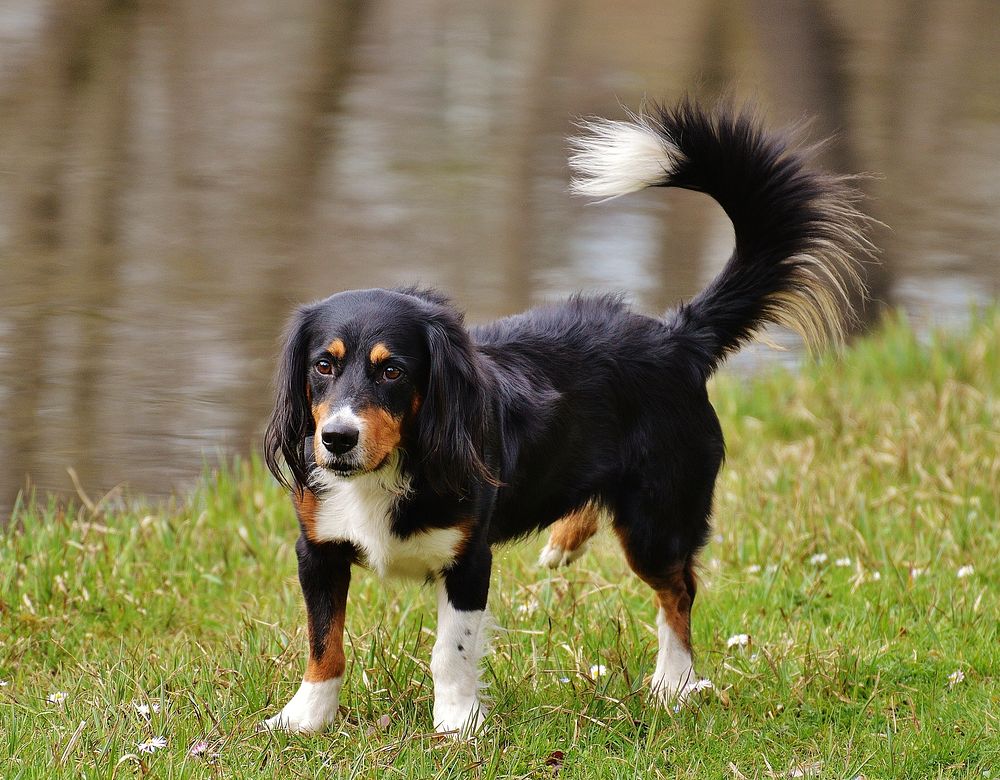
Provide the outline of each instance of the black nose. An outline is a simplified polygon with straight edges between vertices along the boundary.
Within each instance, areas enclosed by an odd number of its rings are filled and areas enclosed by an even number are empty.
[[[321,435],[322,441],[327,450],[335,455],[344,455],[356,446],[359,438],[359,430],[351,424],[345,423],[332,423],[323,428]]]

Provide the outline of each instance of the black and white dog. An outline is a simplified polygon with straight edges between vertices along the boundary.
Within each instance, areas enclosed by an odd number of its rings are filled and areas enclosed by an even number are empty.
[[[683,697],[694,687],[689,615],[696,592],[695,558],[708,537],[714,483],[725,453],[722,432],[705,384],[721,362],[767,322],[792,326],[813,343],[840,336],[850,288],[860,284],[852,256],[868,253],[856,194],[842,178],[807,170],[805,157],[746,113],[703,109],[685,102],[620,121],[588,120],[571,156],[575,193],[605,199],[655,185],[706,192],[721,205],[735,225],[736,249],[718,277],[698,296],[660,318],[635,313],[614,296],[578,297],[468,330],[460,313],[438,292],[417,288],[342,292],[298,310],[290,325],[279,371],[276,403],[265,436],[266,461],[276,477],[290,488],[301,528],[296,552],[308,619],[309,655],[302,687],[265,726],[309,733],[326,728],[336,716],[345,668],[343,632],[352,565],[364,565],[378,574],[417,577],[437,583],[438,633],[432,654],[435,729],[469,734],[485,719],[479,679],[493,546],[553,526],[541,561],[552,566],[573,560],[606,514],[632,569],[656,593],[659,648],[651,683],[653,698],[662,703]]]

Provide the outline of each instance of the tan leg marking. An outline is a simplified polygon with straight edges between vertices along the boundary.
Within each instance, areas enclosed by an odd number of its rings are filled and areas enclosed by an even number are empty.
[[[657,602],[663,611],[666,622],[687,651],[691,653],[691,610],[694,596],[689,590],[688,576],[694,584],[694,575],[689,564],[668,574],[661,583],[654,585]]]
[[[651,681],[651,688],[654,699],[664,706],[676,701],[683,701],[694,691],[699,690],[699,683],[693,668],[691,633],[691,609],[696,588],[691,562],[674,567],[654,581],[647,580],[654,589],[659,607],[657,618],[658,649],[656,666]]]
[[[658,648],[656,664],[651,681],[651,691],[655,701],[666,707],[676,701],[684,701],[693,692],[700,690],[703,686],[696,676],[693,667],[691,636],[691,611],[697,588],[693,558],[672,562],[666,561],[660,566],[648,555],[641,555],[644,565],[637,565],[638,550],[631,548],[627,529],[616,525],[614,530],[619,537],[628,562],[634,573],[654,590],[657,602],[657,626]]]
[[[548,542],[540,554],[539,564],[551,568],[567,565],[582,555],[586,542],[598,532],[600,509],[591,502],[583,507],[568,514],[552,525]]]
[[[303,680],[297,692],[281,710],[262,724],[264,729],[288,731],[300,733],[317,733],[329,727],[338,716],[339,700],[346,664],[343,640],[347,596],[351,577],[349,555],[342,549],[336,554],[324,556],[322,569],[307,572],[306,576],[313,581],[314,588],[304,588],[309,637],[308,658]],[[304,575],[300,567],[300,579]]]
[[[311,616],[309,622],[310,651],[304,678],[305,682],[319,682],[342,677],[346,666],[346,660],[343,644],[343,637],[346,609],[346,591],[341,598],[335,598],[334,612],[329,624],[324,627],[314,626]],[[317,652],[317,630],[324,630],[325,634],[320,644],[322,649]]]

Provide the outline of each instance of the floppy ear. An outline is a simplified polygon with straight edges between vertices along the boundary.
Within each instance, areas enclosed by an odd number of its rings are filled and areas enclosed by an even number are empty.
[[[484,461],[484,447],[487,439],[490,413],[486,400],[485,379],[477,355],[459,314],[449,307],[436,306],[426,325],[426,334],[430,363],[426,393],[418,415],[418,441],[424,474],[438,493],[464,494],[474,481],[481,480],[496,484],[496,477]]]
[[[310,434],[311,413],[306,387],[306,376],[308,353],[308,339],[311,317],[308,309],[299,309],[287,326],[284,346],[277,371],[274,406],[264,434],[264,455],[267,466],[276,479],[288,489],[301,492],[307,483],[308,470],[304,452],[304,439]],[[282,467],[282,461],[289,467],[292,479],[290,483]]]

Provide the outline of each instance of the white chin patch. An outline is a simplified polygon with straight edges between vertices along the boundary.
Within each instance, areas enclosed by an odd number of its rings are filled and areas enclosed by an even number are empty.
[[[316,733],[326,730],[335,720],[339,706],[339,694],[342,684],[342,678],[334,678],[329,680],[314,682],[303,681],[299,689],[293,697],[278,714],[266,720],[261,726],[266,730],[277,730],[298,733]]]
[[[656,666],[652,679],[651,686],[653,697],[662,704],[666,704],[683,699],[696,684],[696,680],[690,652],[681,639],[674,631],[667,620],[664,611],[660,608],[657,614],[658,651]]]
[[[437,637],[432,653],[431,665],[434,687],[434,727],[437,732],[449,732],[456,736],[469,736],[483,724],[487,709],[480,697],[479,661],[485,650],[488,619],[484,611],[457,611],[448,600],[444,583],[438,582],[438,626]]]

